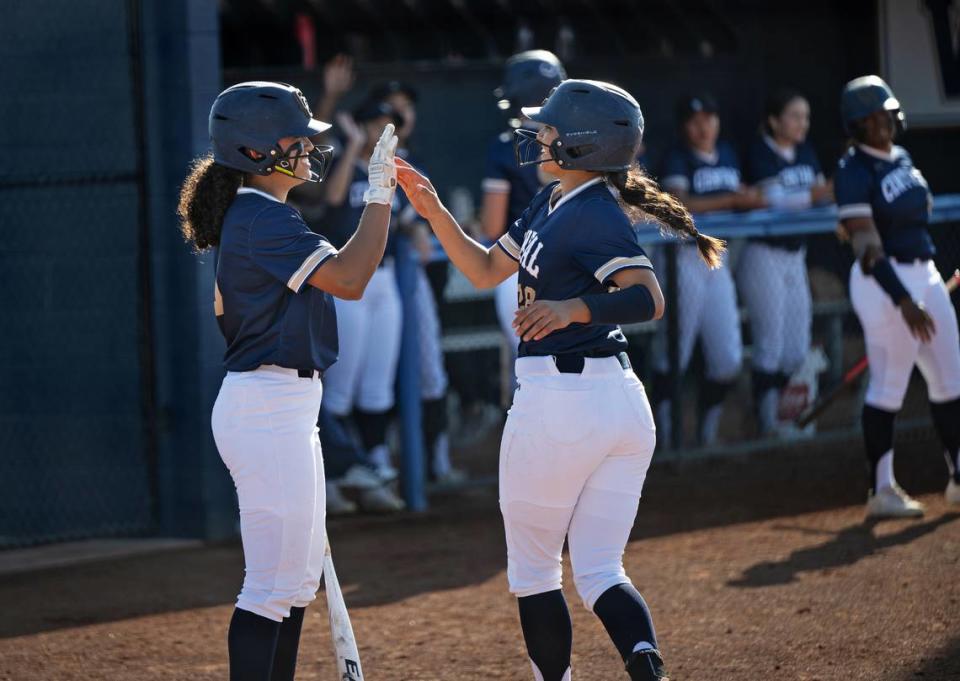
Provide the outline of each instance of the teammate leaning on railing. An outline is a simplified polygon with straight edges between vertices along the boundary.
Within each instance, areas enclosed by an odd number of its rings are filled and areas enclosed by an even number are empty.
[[[729,267],[711,268],[701,261],[695,248],[682,244],[677,247],[677,303],[680,373],[686,370],[695,344],[699,338],[706,365],[706,375],[700,387],[700,417],[699,438],[702,445],[714,444],[717,440],[723,402],[731,384],[735,381],[741,369],[742,343],[736,293]],[[663,187],[678,197],[691,212],[702,213],[721,210],[744,210],[764,205],[763,198],[757,190],[747,188],[742,181],[739,161],[731,144],[718,140],[720,125],[716,102],[709,94],[682,97],[677,104],[676,116],[682,143],[667,154],[661,172]],[[659,354],[655,360],[654,397],[661,442],[668,445],[671,440],[672,403],[670,397],[665,325],[661,325],[658,346]]]
[[[760,434],[770,434],[776,429],[780,393],[792,374],[802,365],[810,349],[812,313],[812,303],[806,263],[806,238],[800,235],[751,239],[741,253],[736,273],[739,292],[748,310],[752,343],[752,378],[755,410]],[[832,188],[825,180],[814,149],[805,139],[811,122],[808,101],[798,92],[787,89],[774,92],[767,99],[761,131],[753,140],[746,155],[745,176],[748,183],[758,188],[771,208],[787,211],[805,208],[832,200]]]
[[[960,505],[960,342],[956,314],[942,279],[932,260],[935,250],[927,229],[932,198],[926,181],[904,148],[894,145],[895,136],[903,129],[905,118],[900,105],[887,84],[877,76],[865,76],[849,82],[842,93],[841,110],[844,126],[854,141],[839,162],[835,183],[842,234],[848,237],[857,258],[850,275],[850,298],[864,331],[870,377],[861,419],[870,473],[867,513],[873,517],[922,516],[924,508],[897,485],[893,468],[893,432],[896,413],[900,410],[914,364],[926,379],[933,420],[944,447],[951,476],[945,492],[948,503]]]

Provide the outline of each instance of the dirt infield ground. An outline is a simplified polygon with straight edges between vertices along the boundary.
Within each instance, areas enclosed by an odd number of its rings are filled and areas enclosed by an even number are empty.
[[[922,498],[931,506],[924,520],[863,524],[860,446],[847,442],[816,454],[787,451],[726,461],[661,465],[652,471],[625,564],[654,612],[664,652],[675,680],[860,679],[902,681],[909,679],[960,679],[960,509],[946,509],[940,494],[945,469],[934,445],[921,437],[901,446],[900,479],[910,489],[931,491]],[[438,500],[430,514],[402,519],[353,519],[330,524],[334,551],[359,643],[367,680],[530,679],[512,599],[506,592],[502,532],[493,491],[480,489]],[[223,545],[2,578],[0,586],[0,680],[225,680],[225,629],[243,568],[238,545]],[[567,590],[574,619],[574,678],[605,680],[625,678],[601,626]],[[308,611],[298,679],[334,679],[322,598]]]

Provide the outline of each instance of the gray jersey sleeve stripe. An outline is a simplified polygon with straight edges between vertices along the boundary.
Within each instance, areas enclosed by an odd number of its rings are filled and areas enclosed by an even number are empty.
[[[645,268],[652,269],[652,264],[647,256],[636,256],[634,257],[615,257],[596,270],[594,274],[595,278],[602,284],[613,274],[617,271],[628,268]]]
[[[873,214],[871,205],[867,203],[857,203],[844,205],[838,207],[838,218],[843,219],[861,217],[872,217]]]
[[[519,261],[520,255],[520,247],[512,238],[509,233],[505,233],[496,243],[514,260]]]
[[[329,243],[323,243],[319,248],[312,253],[306,258],[301,266],[291,277],[287,284],[288,288],[298,294],[306,281],[316,268],[326,260],[336,254],[337,250]]]

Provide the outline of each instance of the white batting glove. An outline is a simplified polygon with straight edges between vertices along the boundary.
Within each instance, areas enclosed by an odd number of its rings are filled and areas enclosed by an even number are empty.
[[[395,152],[398,141],[395,131],[395,127],[392,123],[386,125],[371,155],[368,167],[368,174],[369,186],[363,197],[365,204],[376,203],[387,205],[391,205],[393,197],[397,184],[395,158]]]

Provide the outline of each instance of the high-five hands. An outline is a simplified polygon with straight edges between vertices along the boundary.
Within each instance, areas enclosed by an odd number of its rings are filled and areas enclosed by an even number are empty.
[[[369,186],[363,197],[365,204],[376,203],[391,206],[397,182],[397,168],[395,155],[398,139],[395,133],[395,127],[392,123],[386,125],[371,155],[368,167],[368,174]]]
[[[435,189],[430,181],[403,159],[397,158],[396,162],[397,172],[397,180],[411,204],[420,216],[428,221],[445,209]]]

